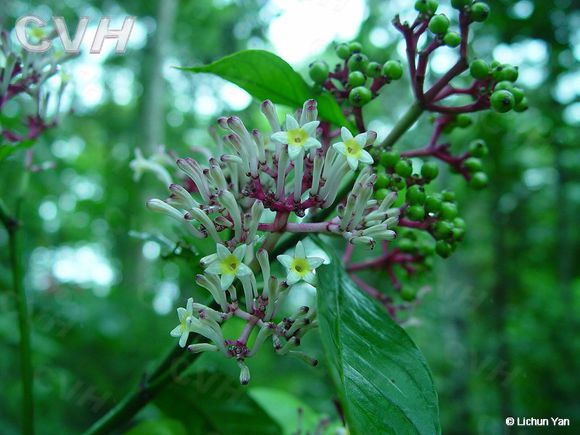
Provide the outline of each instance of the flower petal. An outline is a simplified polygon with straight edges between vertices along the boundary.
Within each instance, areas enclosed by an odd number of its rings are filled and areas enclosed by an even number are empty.
[[[354,171],[357,169],[358,165],[358,160],[357,158],[352,156],[348,156],[347,158],[347,162],[351,169]]]
[[[181,325],[177,325],[170,333],[170,335],[173,337],[178,337],[183,333]]]
[[[220,262],[219,260],[209,265],[205,270],[206,273],[217,275],[221,274],[221,269]]]
[[[232,253],[230,251],[228,248],[221,244],[217,244],[216,247],[218,258],[223,259]]]
[[[296,160],[296,158],[300,155],[303,148],[302,146],[293,144],[289,144],[288,147],[288,153],[290,160]]]
[[[189,331],[185,331],[181,336],[179,342],[179,346],[183,348],[186,345],[188,337],[189,337]]]
[[[373,159],[371,155],[365,150],[361,150],[361,154],[359,157],[359,161],[366,164],[371,164],[373,163]]]
[[[298,282],[302,279],[301,275],[294,271],[290,271],[287,276],[286,281],[286,282],[289,286],[294,284]]]
[[[186,310],[186,312],[190,317],[193,313],[193,298],[189,298],[187,301]]]
[[[308,135],[310,137],[315,137],[318,126],[320,124],[319,121],[312,121],[303,125],[302,128]]]
[[[368,136],[368,133],[366,132],[358,134],[354,139],[363,149],[366,145],[367,140]]]
[[[311,270],[304,275],[302,279],[306,282],[310,284],[314,283],[316,276]]]
[[[286,122],[285,126],[286,130],[291,130],[300,128],[300,126],[299,124],[294,117],[288,114],[286,116]]]
[[[287,255],[279,255],[278,254],[277,259],[284,267],[288,269],[291,267],[293,259],[291,256]]]
[[[348,140],[353,138],[353,136],[349,129],[345,127],[342,127],[341,130],[341,137],[344,142],[345,142]]]
[[[230,287],[233,282],[235,278],[235,275],[231,274],[222,274],[220,280],[220,285],[222,290],[225,290]]]
[[[305,250],[303,245],[301,241],[298,241],[295,249],[294,256],[296,258],[305,258]]]
[[[250,268],[245,264],[241,263],[243,264],[240,264],[237,274],[238,277],[241,277],[246,276],[252,274],[252,272]]]
[[[346,155],[346,147],[345,143],[341,142],[340,142],[333,144],[333,148],[339,153],[343,155]]]
[[[321,265],[322,265],[324,261],[322,258],[318,257],[309,257],[307,258],[308,264],[310,269],[315,269]]]
[[[235,249],[233,253],[236,258],[238,258],[238,260],[243,261],[244,257],[245,257],[247,245],[243,244],[242,244]]]
[[[279,131],[281,132],[277,132],[271,135],[271,139],[275,141],[283,144],[287,144],[289,140],[288,139],[288,133],[284,131]]]
[[[322,145],[321,142],[316,139],[312,137],[311,137],[307,139],[304,144],[304,149],[307,150],[314,148],[316,149],[321,148]]]
[[[178,318],[180,322],[184,320],[188,315],[188,313],[186,309],[182,307],[178,307],[180,308],[177,308],[177,312]]]

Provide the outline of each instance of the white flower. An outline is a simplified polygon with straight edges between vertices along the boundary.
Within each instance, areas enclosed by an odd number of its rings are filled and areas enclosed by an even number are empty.
[[[139,181],[143,173],[149,171],[154,173],[161,182],[168,186],[173,183],[171,176],[162,164],[162,158],[153,156],[147,159],[143,155],[142,151],[137,147],[135,150],[135,157],[129,164],[130,168],[134,171],[134,181]]]
[[[312,284],[316,275],[312,272],[323,263],[323,259],[318,257],[306,257],[304,248],[302,242],[298,242],[295,249],[294,256],[284,255],[279,255],[277,258],[280,263],[287,269],[287,276],[286,281],[288,285],[292,285],[302,280],[308,283]]]
[[[236,248],[233,253],[227,248],[221,244],[217,244],[217,257],[207,268],[205,272],[216,275],[221,275],[220,279],[220,283],[222,290],[226,290],[233,282],[236,277],[242,277],[252,273],[250,268],[242,262],[246,252],[246,245],[241,245]]]
[[[280,131],[272,134],[271,138],[276,141],[288,145],[288,155],[291,160],[295,160],[302,151],[306,152],[312,148],[316,149],[321,147],[321,143],[316,138],[316,130],[319,124],[319,121],[313,121],[306,123],[301,126],[292,115],[286,115],[286,131]]]
[[[193,319],[193,299],[189,298],[187,302],[186,308],[179,307],[177,310],[178,317],[180,324],[171,331],[170,334],[173,337],[180,337],[179,342],[179,347],[185,347],[188,337],[190,333],[190,325]]]
[[[368,136],[367,132],[359,134],[354,137],[348,129],[342,126],[341,131],[341,135],[343,142],[334,143],[333,148],[345,157],[352,170],[356,170],[359,162],[367,164],[373,164],[373,159],[369,153],[364,148],[366,144]]]

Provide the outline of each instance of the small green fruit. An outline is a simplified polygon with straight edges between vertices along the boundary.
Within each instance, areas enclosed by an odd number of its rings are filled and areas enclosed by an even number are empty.
[[[439,240],[436,244],[436,252],[440,257],[444,258],[448,258],[451,254],[453,250],[452,246],[448,243],[442,240]]]
[[[470,15],[473,21],[478,22],[482,22],[484,21],[489,17],[490,9],[488,5],[482,2],[475,2],[471,7]]]
[[[433,226],[433,233],[436,239],[440,240],[445,239],[451,236],[453,227],[452,224],[446,221],[437,221]]]
[[[483,140],[479,139],[471,142],[469,146],[469,151],[472,156],[481,158],[487,156],[489,152],[489,150],[486,144]]]
[[[389,184],[391,181],[391,177],[390,179],[389,175],[384,172],[379,172],[378,171],[377,176],[375,183],[375,188],[379,189],[386,188]]]
[[[401,64],[402,63],[396,60],[388,60],[383,66],[382,73],[390,80],[397,80],[401,78],[403,73],[403,69]]]
[[[500,80],[506,80],[512,82],[513,82],[517,81],[519,74],[518,68],[510,65],[506,66],[504,66],[504,67],[499,75]]]
[[[470,116],[466,114],[460,114],[456,116],[455,121],[456,122],[458,127],[463,128],[470,126],[473,122]]]
[[[397,174],[401,177],[405,178],[409,177],[412,173],[412,166],[411,164],[408,160],[404,159],[406,160],[401,160],[395,164],[394,169]]]
[[[413,252],[415,249],[415,243],[411,240],[407,238],[401,238],[399,241],[397,246],[401,251],[406,252]]]
[[[338,57],[345,60],[349,58],[351,54],[351,50],[348,45],[349,44],[343,43],[336,45],[335,51]]]
[[[469,182],[470,187],[475,188],[473,189],[479,190],[485,188],[488,184],[488,177],[486,173],[482,172],[477,172],[472,175],[472,177]]]
[[[444,14],[440,14],[432,17],[430,21],[428,26],[431,31],[436,34],[441,35],[445,34],[447,32],[450,23],[448,18]]]
[[[450,220],[453,219],[458,216],[458,210],[456,204],[451,202],[443,202],[440,209],[439,214],[440,217],[446,220]]]
[[[471,4],[471,0],[451,0],[451,4],[453,8],[458,9],[462,9],[470,4]]]
[[[382,72],[382,66],[377,62],[369,62],[368,66],[367,64],[366,72],[368,76],[373,78],[376,77],[380,76]]]
[[[355,87],[363,85],[366,81],[366,78],[362,72],[358,71],[354,71],[349,74],[348,79],[348,83],[351,87]]]
[[[399,176],[394,176],[393,178],[392,176],[392,181],[390,186],[395,190],[399,191],[404,189],[406,186],[405,180]],[[403,197],[398,197],[401,198]]]
[[[405,285],[401,290],[401,295],[402,299],[408,302],[410,302],[416,299],[417,295],[417,290],[414,286]]]
[[[425,208],[419,205],[411,205],[407,210],[406,214],[409,219],[413,221],[422,221],[425,217]]]
[[[310,77],[315,83],[320,84],[325,82],[328,77],[329,73],[329,69],[327,63],[323,61],[316,61],[310,64],[309,73]]]
[[[463,162],[463,166],[471,173],[479,172],[483,170],[483,165],[480,159],[476,157],[469,157]]]
[[[444,44],[450,47],[455,47],[459,46],[461,42],[461,38],[459,34],[455,32],[449,32],[447,33],[446,33],[443,39]]]
[[[362,50],[362,44],[358,43],[360,42],[353,41],[348,45],[351,52],[352,53],[360,53]]]
[[[437,196],[434,196],[428,195],[425,200],[425,206],[426,210],[430,213],[436,213],[440,211],[442,203],[441,199]]]
[[[445,190],[441,192],[441,196],[444,201],[452,202],[455,201],[456,197],[454,192]]]
[[[359,86],[352,89],[349,94],[349,100],[354,106],[359,107],[363,106],[369,102],[372,98],[371,91],[367,88],[363,86]]]
[[[365,55],[361,53],[355,53],[349,58],[348,63],[348,67],[350,71],[364,71],[366,68],[368,64],[368,57]]]
[[[418,205],[424,204],[426,196],[425,192],[423,187],[418,185],[413,185],[408,188],[406,195],[406,199],[409,204],[420,204]]]
[[[514,85],[510,91],[513,95],[516,106],[523,100],[525,96],[524,91],[520,88],[515,86]]]
[[[470,65],[470,73],[473,78],[478,79],[484,79],[488,77],[490,73],[490,67],[487,62],[481,59],[477,59],[472,61]]]
[[[437,177],[439,172],[439,168],[437,164],[433,162],[425,162],[421,168],[421,173],[422,177],[428,180],[432,180],[436,178]]]
[[[524,97],[519,103],[515,105],[514,110],[517,112],[522,112],[527,110],[528,108],[528,102],[526,97]]]
[[[381,188],[374,193],[374,196],[377,201],[381,201],[385,199],[390,193],[390,190],[389,190],[385,188]]]
[[[385,167],[394,167],[401,157],[399,153],[394,151],[383,151],[380,156],[379,160],[380,164],[384,166]]]
[[[496,111],[500,113],[505,113],[509,111],[513,108],[515,104],[515,100],[513,94],[506,90],[493,91],[490,99],[491,107]]]

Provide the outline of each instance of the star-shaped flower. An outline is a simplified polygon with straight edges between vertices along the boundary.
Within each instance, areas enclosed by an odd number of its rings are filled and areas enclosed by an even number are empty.
[[[189,298],[187,302],[186,308],[181,307],[177,308],[178,317],[180,324],[173,329],[169,334],[173,337],[180,337],[179,342],[179,347],[185,347],[188,337],[190,333],[190,325],[193,319],[193,299]]]
[[[222,244],[217,244],[217,258],[207,267],[206,272],[211,274],[220,275],[220,283],[222,290],[226,290],[233,282],[236,277],[240,277],[248,275],[252,273],[250,268],[242,262],[246,252],[246,245],[241,245],[236,248],[233,253]]]
[[[305,152],[313,148],[317,149],[321,147],[321,143],[316,138],[316,130],[319,124],[319,121],[313,121],[306,123],[301,126],[292,115],[286,115],[286,131],[280,131],[272,134],[271,138],[276,141],[288,145],[288,153],[290,160],[295,160],[300,155],[301,151]]]
[[[286,282],[288,285],[292,285],[302,280],[308,283],[312,284],[316,275],[312,272],[323,263],[323,259],[318,257],[306,257],[305,251],[302,242],[298,242],[295,249],[294,256],[284,255],[279,255],[277,258],[280,263],[287,269],[287,275]]]
[[[343,142],[334,143],[333,148],[345,157],[349,165],[353,171],[357,169],[359,161],[366,164],[373,164],[373,159],[369,153],[364,148],[366,144],[368,136],[367,132],[359,134],[354,137],[348,129],[342,126],[341,131],[341,135]]]

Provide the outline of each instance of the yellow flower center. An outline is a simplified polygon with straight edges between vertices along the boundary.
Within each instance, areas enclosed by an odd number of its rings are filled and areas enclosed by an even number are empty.
[[[308,135],[304,129],[300,128],[296,129],[292,129],[287,132],[289,145],[300,146],[304,146],[305,143],[309,136]]]
[[[188,327],[187,326],[187,317],[184,317],[182,321],[180,323],[180,328],[182,333],[186,331],[187,331]]]
[[[361,154],[362,148],[358,142],[353,138],[346,140],[345,145],[347,154],[358,159],[359,158]]]
[[[301,276],[304,276],[310,271],[307,259],[303,258],[294,258],[291,267],[292,270],[297,273]]]
[[[220,267],[222,274],[231,275],[235,275],[240,267],[241,261],[233,254],[231,254],[222,259],[220,263]]]

